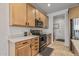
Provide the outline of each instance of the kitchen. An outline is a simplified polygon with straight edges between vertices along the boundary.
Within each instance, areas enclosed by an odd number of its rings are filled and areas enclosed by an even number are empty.
[[[15,30],[16,31],[16,35],[15,33],[12,33],[12,31],[15,31],[12,29],[11,28],[11,34],[10,38],[11,37],[9,41],[9,46],[10,44],[9,49],[10,50],[9,55],[23,56],[21,55],[25,56],[23,55],[27,56],[31,56],[32,54],[32,56],[36,55],[43,50],[44,50],[47,45],[51,44],[51,33],[47,33],[43,32],[45,28],[46,30],[48,27],[48,17],[44,14],[42,13],[44,12],[42,12],[37,9],[31,4],[10,4],[10,8],[9,6],[10,13],[9,11],[11,17],[9,18],[11,19],[10,22],[10,26],[15,29],[16,28],[19,28],[17,27],[21,28],[21,27],[25,28],[26,27],[31,29],[28,29],[28,33],[26,30],[24,33],[22,32],[23,35],[21,36],[22,35],[19,36],[20,33]],[[37,36],[32,36],[35,35]],[[14,36],[16,37],[13,37]],[[34,44],[31,44],[32,43]]]
[[[46,12],[42,11],[38,8],[38,6],[36,7],[35,5],[43,5],[39,3],[39,4],[23,3],[18,3],[20,4],[14,3],[13,4],[11,3],[9,4],[0,4],[0,5],[2,8],[2,10],[0,10],[2,18],[0,19],[9,19],[8,21],[3,20],[1,23],[5,21],[5,23],[6,27],[2,28],[4,26],[1,26],[2,29],[0,30],[2,31],[0,35],[1,38],[3,37],[4,39],[7,39],[3,41],[3,39],[1,39],[1,43],[0,41],[1,45],[3,44],[5,46],[1,46],[0,50],[1,50],[0,53],[1,53],[0,55],[15,56],[37,56],[38,54],[42,56],[50,56],[53,50],[54,49],[50,47],[48,47],[54,43],[53,38],[53,16],[57,14],[61,14],[64,13],[70,18],[67,20],[72,19],[76,17],[79,17],[79,13],[78,12],[79,8],[78,4],[74,4],[72,5],[77,7],[75,7],[69,8],[72,7],[70,6],[69,6],[65,8],[60,11],[56,12],[56,10],[53,14],[51,13],[47,15]],[[68,45],[72,46],[70,47],[72,52],[74,53],[77,55],[79,54],[78,52],[76,53],[75,51],[73,52],[74,51],[72,50],[76,50],[73,45],[75,45],[74,40],[70,40],[68,39],[65,43],[68,48],[67,44],[68,42]],[[70,9],[66,10],[66,12],[62,10],[66,9],[67,8],[68,8]],[[49,6],[51,5],[49,4],[45,4]],[[66,28],[68,30],[67,32],[69,31],[69,27],[68,29]],[[4,38],[3,36],[6,36],[6,38]],[[67,12],[69,12],[68,16],[67,13]],[[7,25],[8,27],[6,30]],[[5,17],[2,16],[6,15],[5,16]],[[8,42],[8,43],[5,42],[9,41]],[[65,18],[67,19],[66,16]],[[53,4],[52,2],[51,4]],[[76,49],[78,50],[78,48]],[[3,33],[4,32],[6,33]],[[67,33],[66,34],[67,36]],[[69,33],[68,34],[69,36]],[[7,49],[4,49],[5,48]],[[44,51],[45,50],[47,51]]]

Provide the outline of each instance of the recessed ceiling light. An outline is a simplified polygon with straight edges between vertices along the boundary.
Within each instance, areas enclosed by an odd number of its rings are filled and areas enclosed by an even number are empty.
[[[48,3],[48,7],[52,6],[50,5],[52,4]]]

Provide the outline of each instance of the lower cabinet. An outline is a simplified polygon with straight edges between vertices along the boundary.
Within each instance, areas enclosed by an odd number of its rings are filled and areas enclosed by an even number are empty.
[[[34,56],[38,53],[39,49],[37,47],[36,49],[32,49],[32,56]]]
[[[9,41],[9,47],[10,51],[9,49],[10,53],[10,56],[34,56],[38,54],[39,50],[39,37],[34,37],[36,38],[33,38],[25,40],[18,42],[14,42],[16,43]]]
[[[27,45],[25,45],[21,47],[17,48],[16,49],[16,56],[30,56],[31,54],[31,49],[29,44]]]
[[[36,55],[39,51],[39,40],[38,39],[40,38],[34,38],[36,39],[32,39],[32,56]]]

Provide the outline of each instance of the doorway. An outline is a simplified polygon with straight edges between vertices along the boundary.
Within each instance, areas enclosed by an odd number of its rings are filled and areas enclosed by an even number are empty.
[[[53,16],[53,37],[54,41],[66,42],[65,41],[65,16],[66,15],[63,14],[59,15]]]

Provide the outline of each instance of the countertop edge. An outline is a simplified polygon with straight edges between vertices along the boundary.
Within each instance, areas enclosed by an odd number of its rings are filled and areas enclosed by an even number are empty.
[[[79,54],[79,47],[78,49],[79,44],[78,46],[76,41],[75,43],[76,40],[72,39],[74,40],[71,40],[73,44],[78,52]]]
[[[26,36],[22,37],[10,38],[7,40],[13,43],[19,42],[24,40],[28,40],[36,37],[40,37],[39,36],[35,36],[34,35],[30,36]]]

